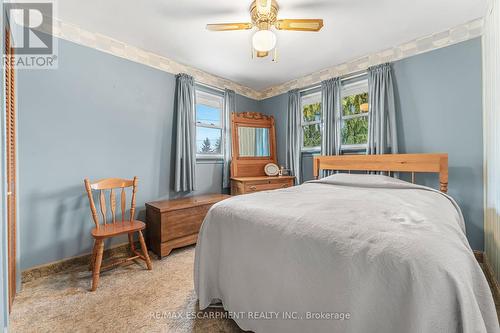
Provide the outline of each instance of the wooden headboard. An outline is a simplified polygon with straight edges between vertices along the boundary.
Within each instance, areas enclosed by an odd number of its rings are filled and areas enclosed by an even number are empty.
[[[390,173],[393,172],[410,172],[412,175],[412,182],[415,182],[415,173],[439,173],[440,191],[447,193],[448,185],[448,154],[386,154],[382,155],[350,155],[328,156],[314,156],[313,174],[315,178],[318,178],[320,170],[351,171],[381,171]]]

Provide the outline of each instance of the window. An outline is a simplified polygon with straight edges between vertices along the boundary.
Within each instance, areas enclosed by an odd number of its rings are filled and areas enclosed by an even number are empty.
[[[368,134],[368,80],[363,80],[343,85],[341,93],[340,132],[340,142],[342,151],[360,151],[366,149]],[[302,151],[309,151],[316,152],[321,150],[321,140],[323,123],[321,105],[321,93],[318,89],[305,93],[301,97],[301,101],[302,117],[301,121],[302,131]]]
[[[196,130],[196,140],[197,158],[221,158],[224,150],[223,146],[224,142],[223,133],[224,124],[223,109],[223,103],[224,99],[222,94],[218,94],[197,88],[196,91],[196,112],[195,116]]]
[[[301,100],[302,117],[301,121],[302,131],[302,151],[316,151],[321,149],[321,129],[322,125],[321,100],[321,92],[313,92],[311,93],[302,95]]]
[[[341,133],[341,150],[359,150],[366,149],[368,134],[368,83],[366,79],[349,84],[342,88]]]

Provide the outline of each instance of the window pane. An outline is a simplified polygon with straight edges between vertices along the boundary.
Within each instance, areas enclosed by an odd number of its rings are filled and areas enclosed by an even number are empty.
[[[222,129],[207,128],[201,127],[196,127],[196,139],[197,153],[202,154],[221,154],[221,139]]]
[[[357,144],[367,144],[368,124],[368,116],[361,116],[355,118],[343,120],[341,133],[342,137],[342,144],[346,145]]]
[[[303,147],[307,148],[311,148],[320,146],[321,144],[321,134],[320,125],[318,124],[312,124],[314,125],[309,125],[303,126]]]
[[[303,118],[305,122],[317,121],[321,120],[321,104],[322,103],[318,102],[317,103],[307,104],[308,105],[303,105]]]
[[[202,104],[197,104],[196,107],[196,122],[199,123],[210,124],[214,126],[221,127],[221,110]]]
[[[368,101],[368,92],[347,96],[342,99],[342,112],[343,116],[358,114],[368,112],[366,108]],[[365,104],[363,110],[360,105]]]

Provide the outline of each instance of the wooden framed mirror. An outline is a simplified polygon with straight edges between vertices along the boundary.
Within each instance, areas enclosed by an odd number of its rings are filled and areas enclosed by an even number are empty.
[[[286,188],[294,185],[294,176],[267,176],[263,168],[269,163],[277,164],[277,153],[274,118],[270,116],[254,112],[245,112],[231,114],[232,148],[231,175],[231,195],[237,195],[255,192]]]
[[[231,117],[232,145],[231,177],[242,177],[265,176],[264,166],[269,163],[277,163],[276,152],[276,143],[274,117],[255,112],[244,112],[242,113],[232,113]]]

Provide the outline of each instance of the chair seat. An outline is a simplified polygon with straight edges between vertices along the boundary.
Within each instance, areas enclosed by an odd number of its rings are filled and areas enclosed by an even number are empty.
[[[97,239],[106,238],[122,234],[126,234],[137,231],[145,229],[145,223],[141,221],[134,220],[132,221],[128,221],[120,222],[105,224],[101,224],[98,229],[94,227],[91,232],[92,236]]]

